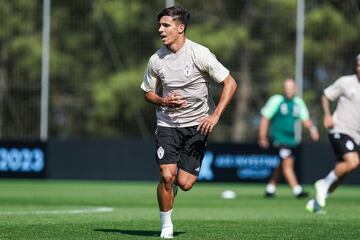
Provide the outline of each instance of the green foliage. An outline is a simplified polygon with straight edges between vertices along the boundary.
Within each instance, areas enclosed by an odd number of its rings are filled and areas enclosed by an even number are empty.
[[[94,8],[93,17],[95,21],[102,21],[104,17],[105,17],[114,24],[114,26],[118,32],[123,32],[128,31],[129,28],[135,28],[139,23],[139,19],[137,18],[141,16],[143,10],[142,5],[139,1],[125,1],[113,0],[107,1],[99,0],[94,2]]]
[[[15,0],[11,1],[2,1],[0,11],[1,21],[0,34],[0,38],[4,39],[5,37],[16,36],[23,33],[28,34],[33,34],[33,32],[37,30],[37,22],[36,22],[39,11],[37,9],[39,1],[33,0],[35,1],[19,0]]]
[[[40,36],[30,35],[26,38],[16,38],[11,42],[9,44],[9,54],[16,57],[16,65],[18,69],[15,74],[17,79],[24,81],[38,81],[41,75],[39,71],[34,71],[34,69],[38,69],[40,65],[41,67],[42,48]]]
[[[188,30],[188,34],[189,38],[206,46],[210,49],[213,53],[226,61],[233,59],[235,54],[237,53],[236,49],[243,47],[249,40],[249,35],[246,29],[241,26],[233,24],[226,24],[218,28],[210,23],[204,22],[206,23],[196,25]]]
[[[295,69],[294,58],[290,55],[284,55],[282,56],[278,55],[280,56],[275,56],[268,62],[267,67],[267,75],[272,77],[272,80],[270,86],[270,95],[283,92],[283,83],[284,79],[289,78],[293,78]]]
[[[21,73],[21,78],[28,80],[33,81],[39,78],[39,73],[33,70],[40,66],[41,58],[41,33],[36,22],[41,19],[37,17],[37,1],[15,0],[17,1],[5,1],[1,3],[0,14],[1,18],[0,37],[0,48],[2,53],[6,52],[7,58],[2,60],[14,63],[16,67],[16,73],[14,69],[9,69],[9,75]]]
[[[333,56],[338,50],[340,48],[346,47],[349,43],[355,40],[358,35],[357,27],[347,20],[343,14],[330,5],[326,4],[323,7],[316,8],[308,13],[306,17],[306,33],[305,52],[306,56],[316,59],[322,62],[329,63],[331,60],[330,56]]]
[[[95,114],[98,118],[103,120],[110,119],[116,119],[120,115],[127,120],[134,118],[137,111],[145,106],[145,102],[143,98],[142,90],[140,88],[140,82],[142,82],[144,70],[146,65],[144,64],[135,69],[129,69],[129,71],[121,72],[109,77],[107,81],[103,82],[99,82],[94,85],[93,92],[95,108]]]
[[[164,6],[164,1],[128,0],[65,0],[52,2],[51,9],[50,96],[50,137],[81,136],[107,136],[134,135],[139,136],[153,127],[155,120],[154,108],[144,100],[140,87],[146,62],[161,44],[158,34],[157,14]],[[243,1],[232,0],[222,1],[213,0],[203,1],[179,0],[175,2],[182,5],[191,11],[191,19],[187,34],[189,38],[208,47],[239,81],[239,86],[242,87],[242,76],[249,76],[249,87],[253,90],[248,104],[254,103],[247,113],[247,132],[251,141],[256,135],[251,121],[258,115],[260,105],[271,94],[281,91],[281,80],[294,75],[296,23],[296,0],[283,0]],[[8,138],[38,137],[40,98],[42,15],[42,0],[6,0],[1,2],[0,53],[0,136]],[[350,69],[355,52],[359,50],[360,32],[358,28],[360,21],[358,10],[348,1],[338,1],[308,0],[306,4],[305,49],[305,63],[304,67],[306,84],[304,95],[310,100],[309,104],[318,107],[317,97],[325,85],[344,72]],[[232,111],[226,111],[225,121],[220,121],[218,135],[227,140],[233,124],[240,119],[233,120]],[[320,82],[315,75],[318,66],[322,67],[328,77]],[[26,113],[26,124],[21,117]],[[230,106],[230,110],[236,107]]]

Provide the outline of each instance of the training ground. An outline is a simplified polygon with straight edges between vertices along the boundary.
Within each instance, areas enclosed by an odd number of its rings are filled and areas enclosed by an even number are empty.
[[[32,240],[49,239],[155,239],[159,238],[159,221],[156,198],[156,182],[76,181],[32,180],[2,180],[0,182],[0,239]],[[295,199],[286,185],[281,185],[278,190],[277,197],[273,199],[263,199],[263,184],[215,184],[197,183],[190,192],[179,191],[175,204],[173,218],[175,239],[322,239],[360,239],[360,188],[356,186],[341,186],[338,190],[328,201],[327,214],[310,214],[303,209],[308,199]],[[221,199],[220,193],[229,188],[237,193],[237,199],[229,200]],[[314,191],[312,186],[305,186],[313,195]]]

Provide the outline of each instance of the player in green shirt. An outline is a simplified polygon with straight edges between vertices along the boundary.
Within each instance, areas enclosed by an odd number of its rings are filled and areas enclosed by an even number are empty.
[[[303,100],[299,97],[295,96],[296,90],[296,85],[294,79],[286,79],[284,82],[284,95],[277,94],[272,96],[261,110],[262,117],[259,129],[259,145],[263,148],[269,148],[270,146],[274,149],[281,159],[281,163],[278,168],[275,169],[267,185],[265,195],[267,197],[274,197],[276,190],[276,185],[282,169],[283,175],[290,186],[294,194],[298,198],[308,197],[308,193],[303,191],[303,189],[299,184],[294,169],[294,152],[300,143],[295,134],[296,122],[300,120],[303,124],[305,128],[309,130],[312,140],[317,141],[319,138],[319,133],[309,116],[309,112]]]

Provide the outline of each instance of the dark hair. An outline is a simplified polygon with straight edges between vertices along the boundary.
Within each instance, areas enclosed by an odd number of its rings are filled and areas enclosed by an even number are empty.
[[[158,21],[164,16],[168,16],[172,17],[175,21],[179,21],[185,25],[185,30],[187,26],[190,18],[190,13],[184,8],[180,6],[173,6],[164,9],[159,13],[157,17]]]

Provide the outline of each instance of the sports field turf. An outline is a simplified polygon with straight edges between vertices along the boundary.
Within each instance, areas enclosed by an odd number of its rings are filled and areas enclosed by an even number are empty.
[[[159,239],[159,222],[155,191],[156,183],[132,182],[88,181],[64,181],[0,180],[0,239],[24,239],[28,240],[53,239]],[[360,187],[341,186],[336,194],[328,200],[327,214],[323,215],[308,213],[303,209],[307,200],[298,200],[293,197],[288,187],[284,185],[279,187],[277,198],[268,200],[263,198],[263,184],[211,184],[199,183],[189,192],[179,191],[173,215],[173,220],[175,227],[175,239],[356,239],[360,239]],[[220,193],[227,189],[233,189],[237,194],[237,198],[233,200],[225,200],[220,198]],[[313,191],[312,187],[306,186],[309,190]]]

